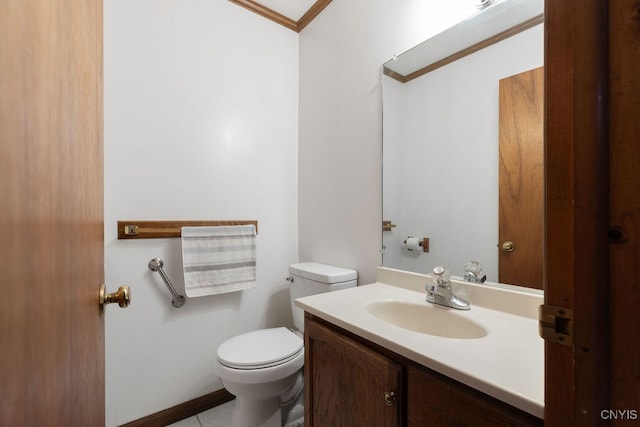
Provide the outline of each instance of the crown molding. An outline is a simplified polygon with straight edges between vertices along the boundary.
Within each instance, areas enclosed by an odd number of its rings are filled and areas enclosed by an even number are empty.
[[[332,0],[317,0],[301,18],[297,21],[290,18],[253,0],[228,0],[233,3],[245,8],[259,15],[298,33],[310,23],[315,17],[319,15],[322,11]]]

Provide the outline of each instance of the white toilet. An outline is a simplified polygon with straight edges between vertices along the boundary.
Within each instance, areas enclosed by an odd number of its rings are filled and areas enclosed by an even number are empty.
[[[303,335],[304,319],[304,311],[294,306],[295,298],[353,287],[357,285],[357,272],[353,270],[311,262],[291,264],[289,281],[294,325],[297,330],[293,332],[284,327],[258,330],[242,334],[229,339],[220,345],[217,352],[216,372],[225,388],[236,397],[230,427],[288,427],[303,426],[303,385],[302,370],[304,363]]]

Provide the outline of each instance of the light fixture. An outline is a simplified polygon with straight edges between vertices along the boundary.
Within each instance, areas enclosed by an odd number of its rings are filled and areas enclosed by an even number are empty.
[[[491,5],[494,1],[495,0],[476,0],[475,7],[479,9],[483,9]]]

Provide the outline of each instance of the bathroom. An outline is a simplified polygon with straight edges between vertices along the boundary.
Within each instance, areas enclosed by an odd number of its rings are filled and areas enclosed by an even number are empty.
[[[375,266],[380,264],[381,149],[381,67],[384,62],[470,14],[469,2],[374,2],[333,1],[299,34],[227,1],[192,0],[188,1],[104,1],[105,193],[105,283],[131,285],[133,301],[125,311],[110,307],[105,318],[106,348],[106,424],[121,425],[222,388],[213,370],[216,348],[227,338],[252,329],[292,324],[286,278],[289,265],[300,260],[312,260],[357,269],[360,284],[375,282]],[[181,287],[180,239],[116,240],[116,222],[127,219],[237,219],[259,219],[256,289],[213,297],[192,299],[176,310],[160,277],[146,268],[151,257],[163,258],[167,274]]]
[[[446,3],[416,1],[396,2],[332,1],[300,35],[227,1],[110,1],[104,1],[104,280],[111,290],[126,282],[133,291],[133,303],[125,311],[110,305],[105,318],[106,400],[106,425],[121,425],[222,388],[212,368],[217,346],[228,337],[252,329],[291,323],[287,284],[288,266],[300,260],[313,260],[357,269],[360,284],[375,282],[383,244],[380,229],[382,135],[381,65],[386,61],[465,17],[470,11],[462,2]],[[171,308],[169,295],[160,278],[146,268],[150,258],[163,257],[168,274],[182,287],[179,239],[121,241],[116,238],[116,221],[124,219],[201,219],[245,218],[258,220],[258,286],[251,291],[190,300],[180,309]],[[588,369],[599,360],[586,354],[587,362],[577,376],[598,385],[607,369]],[[585,252],[577,251],[571,271],[591,272],[604,262],[587,263]],[[612,335],[615,361],[627,358],[627,335]],[[622,331],[637,304],[631,303],[610,316]],[[558,266],[546,266],[552,281],[567,278]],[[623,226],[610,235],[614,242],[626,242]],[[586,274],[578,278],[596,290],[598,281]],[[616,389],[619,403],[621,392],[638,386],[628,382]],[[600,321],[595,345],[609,325]],[[600,318],[582,318],[582,329]],[[595,290],[585,298],[601,302]],[[609,410],[633,411],[633,407],[621,406]],[[634,290],[623,283],[617,292]],[[9,278],[17,281],[9,264]],[[564,259],[560,252],[550,260]],[[586,387],[580,397],[590,394]]]

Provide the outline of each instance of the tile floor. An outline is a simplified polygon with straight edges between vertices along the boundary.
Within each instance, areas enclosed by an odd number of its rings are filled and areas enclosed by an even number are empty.
[[[233,400],[213,408],[199,414],[170,425],[172,427],[228,427],[235,401]]]

